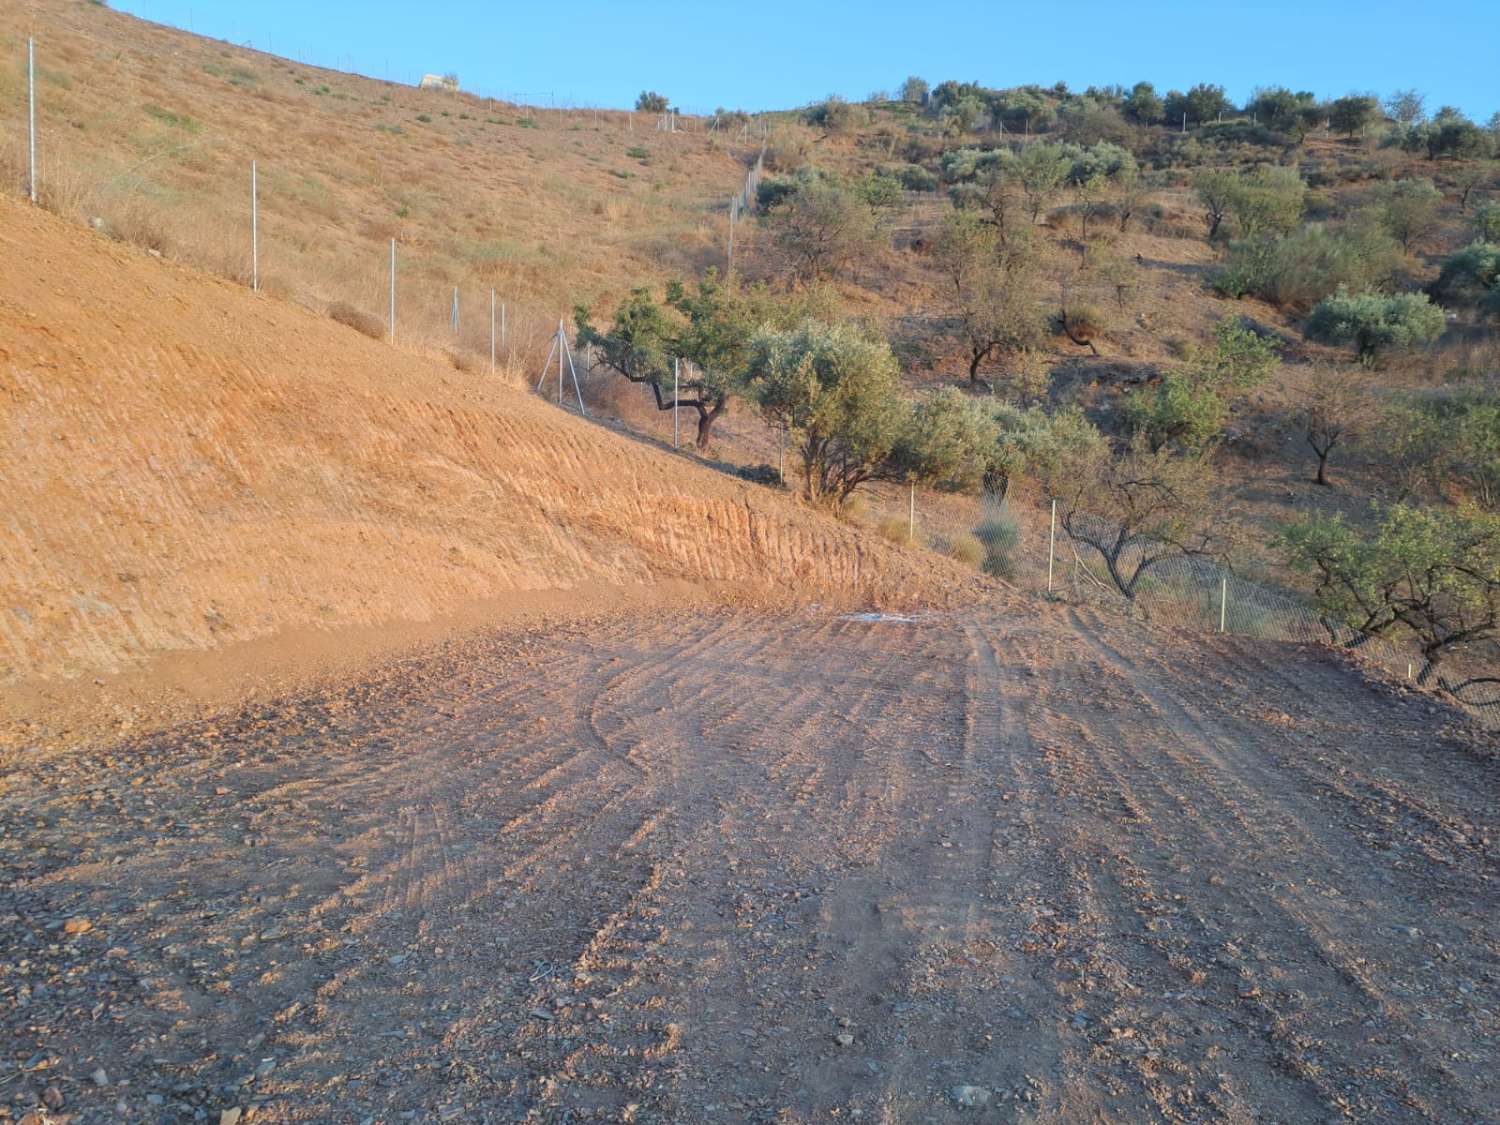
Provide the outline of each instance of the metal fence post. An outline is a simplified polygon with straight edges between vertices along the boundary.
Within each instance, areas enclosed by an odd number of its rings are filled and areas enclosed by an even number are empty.
[[[1051,501],[1051,522],[1049,534],[1049,544],[1047,592],[1050,596],[1053,589],[1053,582],[1055,550],[1056,512],[1057,502],[1055,498]]]
[[[491,292],[490,343],[490,374],[494,376],[496,364],[496,294],[493,287]]]
[[[909,542],[914,541],[915,535],[915,482],[911,481],[909,487],[909,519],[908,536]]]
[[[251,208],[252,230],[252,291],[259,292],[258,243],[258,190],[257,167],[256,161],[252,159],[251,176]]]
[[[31,203],[36,204],[38,200],[36,161],[36,137],[34,40],[28,37],[28,109],[29,131],[29,195]]]
[[[679,448],[680,438],[680,427],[678,405],[679,370],[680,360],[674,357],[673,410],[674,438],[674,449]]]
[[[459,331],[459,290],[456,284],[453,288],[451,312],[451,329],[456,336]]]
[[[1227,612],[1227,575],[1221,578],[1221,608],[1219,628],[1219,632],[1223,634],[1226,630]]]
[[[390,342],[394,346],[396,335],[396,241],[393,237],[390,242],[389,293],[389,311],[388,318]]]

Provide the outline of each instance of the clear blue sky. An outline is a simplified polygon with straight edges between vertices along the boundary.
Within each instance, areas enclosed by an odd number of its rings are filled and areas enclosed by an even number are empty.
[[[132,14],[325,66],[406,81],[425,73],[457,72],[467,90],[494,96],[526,95],[533,101],[623,107],[645,87],[661,91],[690,113],[722,106],[754,110],[796,106],[834,92],[856,100],[916,73],[934,83],[951,77],[1000,86],[1065,79],[1074,87],[1149,79],[1162,91],[1203,81],[1220,82],[1240,102],[1258,85],[1286,85],[1328,96],[1413,86],[1427,93],[1429,109],[1453,103],[1482,122],[1500,107],[1500,0],[1256,0],[1048,0],[960,3],[950,0],[679,2],[484,3],[479,0],[242,0],[115,0],[114,6]]]

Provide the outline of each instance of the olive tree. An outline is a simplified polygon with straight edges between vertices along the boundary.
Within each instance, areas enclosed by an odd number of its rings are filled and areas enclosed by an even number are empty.
[[[820,281],[879,248],[885,240],[881,220],[883,200],[873,199],[860,185],[838,178],[815,174],[802,177],[769,208],[764,220],[771,232],[772,242],[801,281]]]
[[[1330,458],[1336,447],[1347,444],[1364,433],[1377,417],[1376,405],[1369,391],[1355,373],[1335,368],[1319,368],[1310,372],[1294,396],[1295,417],[1305,441],[1317,457],[1317,470],[1313,481],[1320,486],[1329,486],[1328,469]]]
[[[760,318],[752,300],[709,277],[692,290],[675,281],[668,284],[664,302],[658,303],[647,288],[636,288],[617,310],[608,331],[593,326],[589,307],[581,305],[574,310],[579,344],[594,346],[603,365],[632,382],[649,385],[658,410],[692,409],[697,415],[696,448],[708,449],[714,424],[726,411],[732,398],[740,389],[744,379],[750,338]],[[673,375],[674,358],[688,361],[675,379]]]
[[[1091,443],[1060,459],[1048,469],[1042,484],[1058,502],[1058,519],[1072,539],[1097,553],[1118,593],[1133,604],[1144,578],[1169,561],[1194,556],[1222,557],[1229,544],[1224,510],[1216,491],[1216,475],[1209,461],[1200,456],[1186,456],[1164,449],[1153,451],[1139,440],[1116,454],[1103,443]]]
[[[669,108],[669,101],[667,97],[657,92],[648,90],[641,93],[636,100],[635,107],[636,111],[651,113],[666,113]]]
[[[802,496],[820,504],[842,504],[860,485],[872,480],[932,481],[972,474],[963,447],[967,436],[983,431],[958,418],[951,402],[915,409],[901,390],[900,372],[888,345],[844,324],[824,324],[807,320],[794,330],[761,329],[750,343],[746,385],[766,421],[790,434],[802,469]]]
[[[1369,291],[1355,293],[1342,290],[1317,303],[1308,318],[1304,332],[1309,338],[1328,344],[1352,344],[1361,362],[1372,362],[1385,350],[1432,342],[1442,334],[1446,321],[1443,310],[1430,302],[1426,294],[1408,293],[1391,296]]]
[[[948,316],[964,346],[971,385],[990,387],[979,375],[980,367],[995,355],[1028,351],[1039,342],[1042,334],[1041,318],[1030,295],[1038,256],[1031,240],[1013,236],[1001,244],[997,226],[984,222],[974,210],[957,210],[946,216],[937,240],[935,256],[947,280]]]
[[[1381,223],[1385,230],[1400,243],[1403,251],[1409,253],[1414,243],[1430,231],[1437,223],[1442,194],[1429,179],[1401,180],[1381,186],[1376,197]]]
[[[1274,342],[1232,317],[1220,323],[1216,330],[1214,346],[1194,358],[1186,370],[1169,372],[1152,388],[1138,388],[1126,401],[1125,416],[1133,431],[1154,453],[1172,444],[1190,453],[1202,450],[1221,434],[1231,398],[1262,384],[1272,376],[1280,362]]]
[[[1418,682],[1428,683],[1443,661],[1456,650],[1493,638],[1500,627],[1500,516],[1470,508],[1431,508],[1402,503],[1384,508],[1373,531],[1351,528],[1342,515],[1313,515],[1284,529],[1275,541],[1294,569],[1314,576],[1314,595],[1321,609],[1365,635],[1410,637],[1417,642],[1425,661]]]

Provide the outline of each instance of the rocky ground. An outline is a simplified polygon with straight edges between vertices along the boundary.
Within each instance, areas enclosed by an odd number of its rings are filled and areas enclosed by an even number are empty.
[[[1500,1119],[1500,949],[1495,758],[1429,703],[1365,681],[1329,655],[1242,641],[1150,637],[1083,612],[1051,607],[1027,616],[866,620],[829,614],[654,614],[586,628],[470,640],[346,685],[72,756],[22,756],[0,788],[0,1118],[41,1122],[432,1121],[1475,1121]]]

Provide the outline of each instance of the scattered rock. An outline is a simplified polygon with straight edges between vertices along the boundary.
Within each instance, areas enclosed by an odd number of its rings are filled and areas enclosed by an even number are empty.
[[[88,918],[75,917],[66,920],[63,926],[64,933],[72,935],[87,933],[92,929],[92,923]]]
[[[238,1107],[232,1107],[221,1111],[219,1117],[219,1125],[239,1125],[242,1115],[242,1110]]]
[[[43,1103],[51,1110],[58,1110],[63,1107],[65,1100],[60,1088],[55,1085],[46,1087],[41,1097]]]
[[[992,1091],[988,1088],[970,1085],[959,1085],[952,1088],[951,1095],[953,1099],[960,1107],[975,1108],[987,1106],[992,1098]]]
[[[848,1032],[841,1032],[833,1036],[835,1043],[842,1047],[850,1047],[854,1042],[854,1036]]]
[[[107,1072],[104,1068],[100,1067],[92,1073],[91,1078],[95,1085],[99,1087],[105,1087],[109,1085],[109,1078]]]

